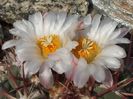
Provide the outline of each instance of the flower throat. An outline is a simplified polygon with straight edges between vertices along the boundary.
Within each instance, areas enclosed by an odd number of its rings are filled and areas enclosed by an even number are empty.
[[[73,54],[78,58],[82,58],[81,57],[85,59],[86,59],[87,63],[89,63],[93,61],[99,52],[100,50],[100,48],[97,43],[87,38],[80,38],[78,42],[79,44],[76,48],[72,50]]]
[[[41,49],[41,53],[43,57],[48,57],[48,55],[54,52],[59,48],[60,48],[62,44],[59,36],[57,35],[47,35],[49,36],[44,36],[38,39],[37,43],[38,43],[39,48]]]

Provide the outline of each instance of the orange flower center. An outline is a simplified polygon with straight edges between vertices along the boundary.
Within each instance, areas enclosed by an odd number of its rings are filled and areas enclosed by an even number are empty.
[[[49,36],[44,36],[38,39],[38,46],[40,47],[42,56],[47,58],[49,54],[53,53],[54,52],[59,48],[60,48],[62,44],[59,36],[57,35],[47,35]]]
[[[78,58],[82,57],[82,58],[86,59],[87,63],[89,63],[93,61],[99,52],[100,50],[100,48],[97,43],[87,38],[80,38],[78,42],[79,44],[76,48],[72,50],[73,54]]]

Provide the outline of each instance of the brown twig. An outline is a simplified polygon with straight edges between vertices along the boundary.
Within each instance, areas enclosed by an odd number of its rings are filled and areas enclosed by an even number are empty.
[[[129,78],[129,79],[124,80],[116,84],[114,84],[114,85],[103,92],[99,94],[96,95],[96,97],[101,97],[106,94],[111,92],[112,91],[116,90],[127,85],[132,82],[133,82],[133,78]]]
[[[24,85],[20,86],[9,92],[12,92],[20,90],[24,88]],[[29,83],[25,86],[28,87],[32,84],[30,83]]]
[[[15,90],[19,90],[25,87],[27,87],[31,85],[31,83],[29,83],[29,84],[21,86],[16,88]]]
[[[119,92],[123,95],[126,96],[133,96],[133,93],[131,93]]]

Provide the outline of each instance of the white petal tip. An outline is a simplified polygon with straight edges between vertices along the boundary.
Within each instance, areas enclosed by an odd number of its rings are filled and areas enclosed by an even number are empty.
[[[3,44],[2,49],[3,50],[7,49],[5,44]]]
[[[9,48],[8,43],[9,42],[7,42],[3,44],[2,49],[3,50],[8,49]]]
[[[131,43],[132,42],[128,39],[124,39],[126,40],[122,43],[127,44]]]
[[[6,42],[5,42],[2,47],[2,50],[4,50],[8,48],[12,47],[16,45],[16,41],[14,40],[10,40]]]
[[[131,43],[131,41],[127,39],[127,42],[125,43]]]

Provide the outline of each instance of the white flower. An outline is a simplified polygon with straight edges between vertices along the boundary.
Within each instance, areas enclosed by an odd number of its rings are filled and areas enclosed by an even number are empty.
[[[7,42],[3,45],[3,49],[9,48],[15,46],[16,48],[16,53],[19,59],[23,62],[25,62],[24,69],[25,75],[32,76],[30,75],[37,73],[39,70],[39,75],[41,83],[46,87],[49,88],[53,83],[53,78],[51,68],[55,71],[60,74],[67,72],[71,67],[71,63],[72,57],[71,50],[77,46],[77,42],[73,41],[72,40],[75,35],[76,28],[78,24],[78,16],[76,15],[68,15],[65,12],[57,13],[50,12],[43,15],[39,12],[33,15],[29,16],[28,22],[27,20],[17,21],[13,24],[14,28],[10,30],[10,33],[18,37],[16,40],[11,40]]]
[[[129,41],[127,38],[123,38],[124,35],[126,35],[126,28],[124,28],[116,30],[115,29],[118,24],[112,20],[108,18],[104,18],[101,22],[101,15],[95,15],[93,19],[92,20],[90,15],[88,15],[84,20],[84,25],[85,29],[82,31],[84,34],[78,38],[77,42],[80,44],[74,49],[72,51],[75,56],[77,60],[76,61],[77,66],[76,66],[74,71],[74,75],[72,78],[74,82],[74,83],[77,87],[81,88],[85,85],[91,75],[97,82],[101,82],[104,84],[108,86],[111,86],[113,82],[111,73],[110,72],[108,69],[118,69],[120,66],[121,65],[120,60],[125,57],[126,57],[126,53],[125,53],[124,49],[117,45],[115,44],[122,43],[129,43]]]

